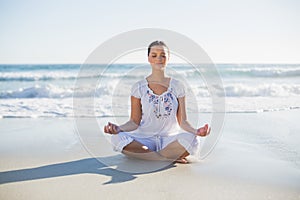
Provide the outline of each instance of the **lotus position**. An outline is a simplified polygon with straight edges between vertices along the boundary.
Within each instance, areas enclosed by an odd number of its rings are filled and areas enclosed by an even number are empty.
[[[148,60],[152,69],[152,73],[143,79],[135,83],[131,89],[131,115],[129,121],[121,125],[117,125],[110,122],[104,127],[104,132],[112,135],[112,142],[114,150],[121,152],[125,155],[148,160],[173,161],[181,163],[188,163],[186,156],[195,154],[199,146],[197,136],[206,136],[210,133],[210,129],[207,123],[201,128],[193,128],[187,119],[185,100],[186,95],[184,86],[180,81],[165,75],[165,71],[170,55],[169,49],[165,43],[161,41],[153,41],[148,48]]]

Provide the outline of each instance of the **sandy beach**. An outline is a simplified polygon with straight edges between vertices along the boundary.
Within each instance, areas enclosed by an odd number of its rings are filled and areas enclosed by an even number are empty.
[[[1,160],[0,169],[0,200],[27,199],[134,199],[140,198],[145,199],[300,199],[300,176],[299,135],[300,128],[297,123],[300,112],[296,110],[291,111],[284,111],[260,113],[238,113],[226,114],[225,122],[221,139],[212,153],[206,159],[198,161],[194,158],[190,158],[191,164],[171,164],[164,168],[149,172],[129,173],[119,169],[120,166],[126,166],[143,164],[152,165],[147,161],[141,161],[127,158],[120,154],[110,153],[111,149],[102,149],[108,156],[101,158],[106,164],[100,162],[86,151],[75,131],[73,119],[53,119],[49,118],[41,119],[0,119],[1,130],[0,151]],[[100,134],[100,139],[106,139]],[[106,163],[113,163],[108,167]]]
[[[208,200],[300,200],[300,25],[300,1],[252,1],[72,1],[0,1],[0,200]],[[126,130],[140,126],[136,131],[139,136],[154,132],[153,142],[158,150],[166,144],[165,136],[177,132],[176,122],[185,130],[193,132],[209,123],[211,134],[204,138],[198,137],[200,149],[198,154],[187,157],[188,164],[182,164],[171,161],[150,161],[134,159],[114,151],[111,142],[111,135],[103,133],[108,121],[121,126],[131,117],[134,124]],[[183,138],[179,143],[190,146]],[[152,149],[149,144],[143,149]],[[185,123],[185,111],[188,119]]]

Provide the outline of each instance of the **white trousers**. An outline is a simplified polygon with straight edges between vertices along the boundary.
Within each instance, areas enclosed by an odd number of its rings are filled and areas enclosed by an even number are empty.
[[[114,151],[122,152],[123,148],[135,140],[136,141],[144,145],[149,149],[153,151],[159,151],[163,149],[169,144],[177,140],[189,153],[191,155],[195,155],[197,152],[199,148],[199,143],[197,137],[191,133],[189,133],[185,132],[170,136],[161,136],[141,137],[133,136],[132,134],[125,132],[120,132],[119,134],[113,135],[111,140],[113,147]]]

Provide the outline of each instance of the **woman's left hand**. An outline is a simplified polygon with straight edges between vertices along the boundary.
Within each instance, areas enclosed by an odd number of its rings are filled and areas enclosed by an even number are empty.
[[[198,129],[197,130],[197,131],[196,135],[199,136],[205,137],[206,136],[210,134],[210,130],[211,130],[209,126],[207,125],[209,124],[205,124],[204,126]]]
[[[109,123],[105,126],[104,127],[104,132],[106,133],[113,134],[117,134],[121,131],[119,126],[115,124],[108,122]]]

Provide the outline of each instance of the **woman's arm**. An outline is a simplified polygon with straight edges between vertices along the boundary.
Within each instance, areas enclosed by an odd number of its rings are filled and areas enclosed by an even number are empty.
[[[109,123],[105,126],[104,127],[104,132],[107,133],[113,134],[117,134],[124,131],[127,132],[132,131],[137,129],[140,123],[142,116],[142,111],[141,100],[138,98],[131,96],[131,115],[130,120],[123,124],[119,126],[115,124],[108,122]]]
[[[179,98],[178,99],[178,105],[177,116],[177,120],[179,124],[179,125],[182,129],[186,131],[194,134],[200,136],[205,136],[209,134],[210,133],[210,129],[208,126],[208,124],[204,124],[206,125],[202,127],[197,129],[193,128],[191,124],[188,122],[186,112],[185,101],[185,97],[181,97]]]
[[[142,116],[142,110],[141,99],[137,98],[133,96],[131,96],[131,116],[129,121],[124,124],[119,126],[120,130],[121,131],[125,131],[127,132],[132,131],[137,129],[140,123]]]

